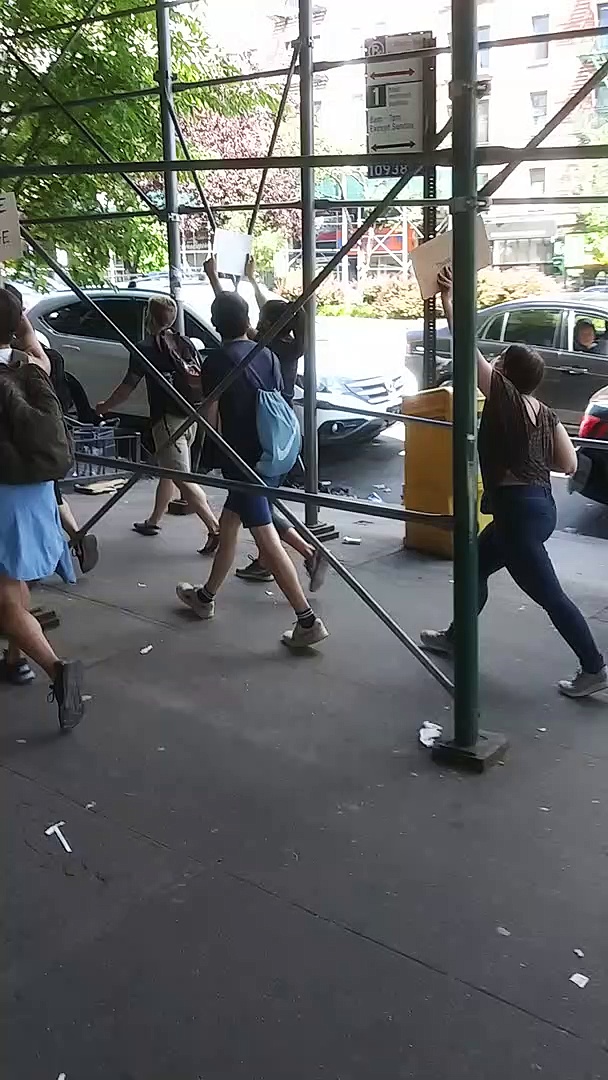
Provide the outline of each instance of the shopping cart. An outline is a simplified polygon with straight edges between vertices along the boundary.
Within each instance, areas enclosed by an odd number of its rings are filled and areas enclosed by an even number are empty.
[[[127,477],[127,473],[120,470],[120,466],[108,466],[99,462],[98,458],[116,458],[131,462],[141,461],[141,435],[137,432],[126,432],[118,427],[119,420],[94,424],[82,423],[70,417],[65,419],[73,438],[75,455],[87,455],[74,462],[72,468],[62,483],[71,484],[102,478],[116,480]]]

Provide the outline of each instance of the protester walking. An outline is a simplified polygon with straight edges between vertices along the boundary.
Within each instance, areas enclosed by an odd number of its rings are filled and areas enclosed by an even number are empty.
[[[187,414],[169,395],[163,386],[145,368],[137,354],[133,353],[124,379],[106,400],[98,403],[95,410],[101,415],[111,412],[128,399],[141,380],[145,378],[157,462],[161,467],[184,473],[191,472],[191,448],[196,432],[194,423],[177,439],[170,442],[171,438],[184,423]],[[177,317],[177,306],[171,297],[159,296],[149,300],[146,315],[147,337],[136,346],[156,369],[194,406],[201,401],[201,362],[192,341],[172,329]],[[193,482],[163,478],[158,483],[153,511],[145,521],[134,523],[134,529],[142,536],[157,536],[161,530],[161,522],[172,498],[175,484],[182,497],[207,528],[208,537],[199,554],[212,554],[217,549],[219,525],[200,486]]]
[[[559,681],[558,690],[567,697],[580,698],[608,689],[608,669],[583,615],[562,589],[545,546],[556,525],[556,506],[552,495],[550,473],[553,468],[570,475],[576,471],[577,457],[569,436],[553,411],[534,396],[543,378],[544,363],[540,355],[528,346],[514,344],[504,351],[493,366],[477,351],[478,386],[486,398],[479,431],[479,458],[484,490],[484,509],[494,517],[479,538],[479,588],[478,611],[482,610],[488,598],[488,578],[504,567],[523,591],[546,611],[552,623],[579,659],[580,669],[574,678]],[[429,650],[449,655],[453,652],[454,625],[443,631],[422,631],[421,643]],[[453,326],[451,270],[445,269],[438,278],[445,314],[451,330]]]
[[[5,288],[20,306],[20,319],[12,343],[14,349],[30,356],[40,362],[44,370],[48,370],[53,387],[63,410],[68,411],[71,396],[65,372],[63,358],[56,350],[43,348],[24,310],[22,295],[13,285],[7,284]],[[54,482],[54,488],[62,526],[70,541],[70,548],[78,560],[83,575],[89,572],[97,565],[99,555],[97,538],[94,534],[80,535],[80,528],[68,503],[62,493],[58,482]]]
[[[28,582],[44,578],[57,571],[65,581],[74,581],[72,561],[62,533],[52,482],[64,476],[71,464],[71,448],[60,405],[49,378],[50,364],[46,357],[28,355],[13,349],[12,344],[22,316],[19,302],[4,289],[0,289],[0,628],[9,641],[0,666],[0,676],[6,681],[21,685],[32,681],[34,675],[26,660],[31,659],[46,672],[51,682],[51,696],[58,706],[59,724],[63,731],[71,730],[79,723],[84,713],[82,690],[82,667],[79,661],[60,660],[52,648],[35,617],[30,613]]]
[[[293,649],[303,648],[319,643],[329,636],[327,629],[311,608],[302,590],[293,564],[282,546],[274,525],[268,500],[261,489],[260,494],[231,491],[226,500],[220,519],[219,545],[209,577],[205,585],[194,586],[181,582],[177,587],[177,596],[202,619],[211,619],[215,613],[215,597],[233,565],[239,530],[242,524],[251,531],[263,561],[294,610],[297,620],[293,630],[285,631],[282,642]],[[258,397],[260,393],[282,391],[282,379],[276,357],[264,347],[233,383],[221,395],[219,401],[208,407],[207,418],[216,428],[219,415],[223,437],[233,450],[253,469],[259,469],[263,456],[258,427]],[[203,390],[207,397],[255,346],[248,336],[249,315],[247,302],[235,292],[221,292],[212,304],[212,320],[222,339],[222,348],[209,354],[203,368]],[[226,479],[243,480],[243,472],[223,453],[221,462],[222,472]],[[276,487],[276,478],[264,473],[268,483]]]
[[[298,312],[282,331],[273,339],[269,347],[278,359],[283,382],[282,394],[287,403],[293,408],[298,362],[304,353],[305,331],[303,312]],[[281,513],[271,506],[272,522],[282,541],[302,556],[309,581],[310,591],[314,593],[322,587],[327,573],[328,565],[323,553],[308,544]],[[253,257],[248,257],[244,274],[252,285],[259,310],[259,318],[257,328],[248,327],[248,335],[254,342],[268,333],[289,306],[285,301],[278,299],[268,299],[264,294],[255,274],[255,263]],[[250,557],[250,564],[236,569],[236,576],[243,580],[262,583],[273,582],[273,574],[264,564],[259,554],[256,558]],[[205,264],[205,270],[216,297],[224,294],[217,272],[215,256],[211,256]],[[278,486],[282,486],[288,477],[283,475],[277,479]]]

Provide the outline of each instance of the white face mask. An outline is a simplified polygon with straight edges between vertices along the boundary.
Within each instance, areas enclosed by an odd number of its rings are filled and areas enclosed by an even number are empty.
[[[12,353],[12,349],[7,347],[8,348],[0,348],[0,364],[9,364]]]

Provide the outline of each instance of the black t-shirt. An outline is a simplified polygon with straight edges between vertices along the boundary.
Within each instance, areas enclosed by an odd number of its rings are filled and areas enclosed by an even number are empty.
[[[149,405],[151,423],[156,424],[166,415],[184,417],[188,414],[168,395],[163,386],[158,383],[145,369],[141,359],[133,352],[130,358],[127,380],[130,385],[136,385],[144,376],[146,383],[146,387]],[[174,363],[169,353],[158,346],[154,338],[150,335],[138,343],[137,347],[162,375],[173,385],[175,381],[175,368]]]
[[[259,389],[272,390],[283,389],[280,369],[273,354],[267,348],[263,348],[250,363],[253,374],[247,368],[219,398],[219,409],[222,436],[247,464],[254,468],[261,457],[262,452],[257,433],[257,393]],[[204,361],[202,371],[203,396],[208,396],[223,379],[231,371],[256,347],[251,340],[237,340],[224,343],[221,349],[211,352]],[[242,479],[242,473],[225,455],[221,454],[219,463],[225,476]]]

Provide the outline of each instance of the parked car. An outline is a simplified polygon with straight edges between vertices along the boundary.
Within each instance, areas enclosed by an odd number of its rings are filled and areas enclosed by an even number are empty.
[[[600,448],[580,447],[577,452],[579,463],[577,472],[570,482],[569,487],[571,492],[575,491],[592,500],[608,505],[608,448]],[[590,440],[600,440],[608,444],[608,385],[591,397],[579,428],[579,437]]]
[[[325,349],[320,341],[317,370],[319,409],[317,415],[317,429],[320,444],[364,441],[372,439],[388,426],[389,421],[363,416],[358,410],[366,408],[399,413],[403,396],[417,392],[416,378],[405,369],[402,358],[380,358],[364,349],[357,355],[350,344],[349,350]],[[71,294],[43,297],[29,312],[30,319],[43,344],[58,350],[64,356],[66,371],[78,381],[90,403],[105,399],[127,369],[128,351],[100,316]],[[147,300],[159,292],[151,289],[127,289],[119,291],[93,290],[87,293],[132,342],[136,342],[144,336],[144,316]],[[186,333],[195,343],[203,355],[220,346],[216,332],[194,307],[189,296],[184,303]],[[149,415],[144,382],[118,411],[126,425],[142,431],[146,429]],[[347,406],[351,411],[345,413],[332,409],[332,405]],[[302,399],[295,403],[301,417]]]
[[[509,302],[480,311],[477,318],[478,347],[490,359],[498,355],[511,343],[522,343],[535,347],[543,356],[546,366],[545,376],[538,396],[555,410],[564,424],[571,430],[577,430],[589,399],[608,383],[608,299],[594,298],[584,294],[566,294],[543,299],[539,298]],[[437,385],[452,380],[451,339],[448,329],[441,326],[437,333]],[[421,330],[408,331],[406,365],[422,385],[423,338]],[[595,351],[581,351],[576,345],[575,328],[581,320],[590,321],[595,329],[597,344]]]

